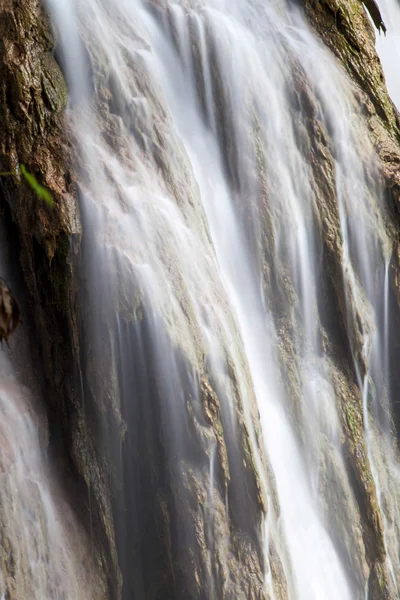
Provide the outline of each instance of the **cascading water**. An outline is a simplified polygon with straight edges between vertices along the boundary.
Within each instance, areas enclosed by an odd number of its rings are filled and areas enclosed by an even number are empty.
[[[394,450],[386,463],[384,448],[391,446],[387,349],[389,240],[378,169],[350,84],[331,56],[312,35],[294,6],[253,0],[186,2],[131,2],[127,0],[47,0],[61,43],[62,63],[72,92],[68,117],[78,141],[82,219],[84,228],[83,273],[87,295],[85,322],[86,355],[82,357],[85,398],[94,398],[103,416],[113,413],[114,425],[99,432],[111,461],[116,464],[114,514],[124,599],[158,597],[151,571],[167,572],[174,562],[175,581],[163,583],[163,597],[236,598],[365,599],[379,570],[390,570],[393,595],[398,587],[397,497],[387,480],[396,473]],[[250,560],[255,573],[256,555],[261,555],[262,576],[249,594],[235,568],[240,538],[254,550]],[[384,536],[384,549],[373,552],[363,527],[358,488],[370,495],[366,513],[376,536]],[[344,427],[356,438],[356,386],[363,398],[365,436],[344,452]],[[350,374],[343,371],[337,348],[351,355]],[[347,453],[365,475],[355,485]],[[374,502],[375,492],[383,518],[383,531]],[[343,385],[345,377],[354,377],[353,387]],[[266,511],[262,524],[256,514]]]

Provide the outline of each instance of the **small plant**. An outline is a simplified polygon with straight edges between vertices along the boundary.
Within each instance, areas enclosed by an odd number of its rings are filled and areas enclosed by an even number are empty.
[[[29,185],[40,199],[44,200],[50,208],[53,208],[55,203],[52,196],[48,190],[39,183],[34,175],[29,172],[23,164],[21,164],[20,169],[21,173]],[[12,172],[0,172],[0,176],[15,176],[16,174]]]

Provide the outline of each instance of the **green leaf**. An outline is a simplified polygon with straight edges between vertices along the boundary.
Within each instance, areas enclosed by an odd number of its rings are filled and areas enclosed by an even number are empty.
[[[52,196],[48,190],[41,185],[39,183],[34,175],[28,172],[25,166],[21,163],[20,168],[22,174],[30,186],[35,192],[38,197],[43,200],[47,203],[49,207],[53,208],[55,204]]]

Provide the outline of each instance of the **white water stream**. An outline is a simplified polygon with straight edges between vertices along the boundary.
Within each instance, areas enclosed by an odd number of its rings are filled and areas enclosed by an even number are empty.
[[[267,517],[265,534],[266,590],[273,597],[269,565],[271,539],[281,558],[291,600],[357,600],[369,593],[366,569],[357,555],[361,543],[345,529],[360,527],[355,502],[342,452],[342,432],[329,352],[324,349],[320,312],[323,274],[321,261],[324,250],[319,231],[336,227],[325,220],[337,214],[337,251],[341,256],[347,334],[360,389],[364,394],[365,442],[380,500],[376,458],[372,457],[377,438],[370,427],[367,386],[371,380],[385,375],[385,339],[388,314],[387,240],[382,215],[383,203],[375,157],[343,72],[309,30],[299,13],[284,2],[270,3],[254,0],[220,0],[149,3],[125,0],[47,0],[60,36],[71,94],[69,118],[78,139],[82,178],[82,209],[90,254],[86,270],[93,305],[106,323],[111,306],[121,305],[127,280],[134,283],[150,314],[149,335],[154,354],[154,376],[164,390],[161,411],[168,415],[171,457],[179,456],[185,443],[183,415],[187,409],[179,356],[184,355],[195,371],[203,355],[215,382],[225,381],[224,411],[235,433],[235,410],[240,397],[263,492],[270,499],[276,491],[281,517]],[[308,89],[315,106],[314,117],[334,158],[332,168],[336,205],[327,216],[321,207],[316,176],[310,160],[313,156],[301,90]],[[260,415],[263,443],[274,481],[266,473],[254,423],[254,397]],[[300,375],[296,381],[299,399],[292,398],[282,376],[291,363]],[[226,383],[225,364],[235,372],[236,385]],[[82,40],[92,49],[92,68],[88,64]],[[100,115],[106,108],[113,114],[106,127]],[[209,498],[213,500],[214,472],[211,461]],[[129,352],[121,342],[121,326],[116,335],[121,354]],[[130,403],[139,407],[142,400],[131,393]],[[115,360],[115,339],[111,338],[111,361]],[[93,337],[94,359],[101,353]],[[378,389],[384,396],[387,381]]]

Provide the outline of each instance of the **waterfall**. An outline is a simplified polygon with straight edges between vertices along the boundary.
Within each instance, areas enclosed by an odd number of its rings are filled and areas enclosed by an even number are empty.
[[[400,589],[397,527],[399,506],[397,454],[392,430],[389,326],[393,302],[389,287],[391,228],[376,156],[364,124],[355,89],[335,59],[310,30],[297,6],[283,1],[239,0],[136,1],[122,0],[46,0],[59,40],[58,52],[70,91],[67,120],[75,135],[83,232],[81,292],[84,316],[84,349],[81,361],[85,410],[97,413],[99,445],[112,465],[113,509],[124,599],[158,597],[153,573],[174,571],[175,577],[162,583],[164,597],[248,598],[238,559],[246,550],[258,598],[349,600],[368,598],[374,585],[385,580],[394,598]],[[377,536],[376,548],[371,549],[370,536]]]

